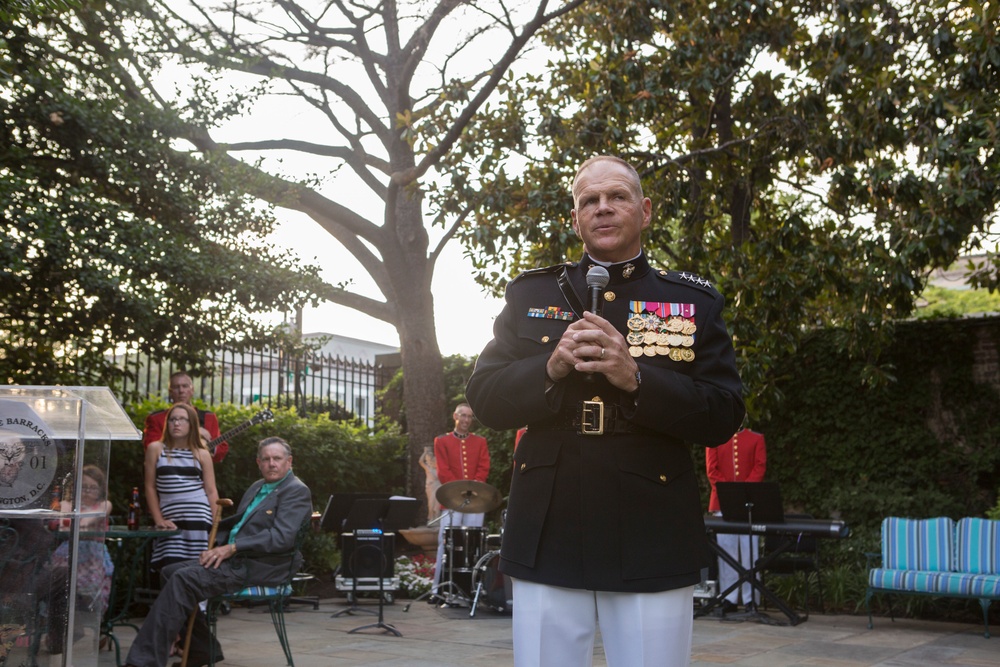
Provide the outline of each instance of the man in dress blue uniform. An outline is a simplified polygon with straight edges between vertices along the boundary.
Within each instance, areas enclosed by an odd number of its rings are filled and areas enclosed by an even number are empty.
[[[508,285],[505,305],[467,387],[467,397],[481,423],[499,430],[529,425],[516,451],[500,567],[513,581],[515,667],[591,664],[598,619],[609,666],[689,665],[693,614],[693,588],[710,558],[690,447],[721,445],[739,428],[745,412],[732,342],[722,318],[723,298],[707,281],[685,272],[653,270],[641,249],[641,234],[651,221],[651,201],[643,196],[639,176],[631,165],[613,156],[599,156],[581,164],[573,184],[572,227],[585,244],[583,260],[523,273]],[[597,263],[610,273],[601,316],[585,311],[586,272]]]

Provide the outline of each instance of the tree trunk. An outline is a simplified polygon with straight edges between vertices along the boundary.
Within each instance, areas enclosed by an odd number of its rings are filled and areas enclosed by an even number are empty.
[[[418,462],[425,446],[432,446],[434,437],[442,431],[441,420],[446,409],[441,355],[434,340],[434,330],[431,326],[428,332],[432,345],[426,345],[427,335],[412,335],[401,336],[404,384],[408,429],[408,478],[409,494],[419,499],[417,525],[423,525],[427,519],[427,506],[423,471]]]
[[[419,499],[417,525],[423,525],[427,519],[427,509],[424,472],[418,463],[424,447],[433,445],[433,438],[442,431],[441,421],[446,413],[442,356],[437,342],[431,282],[434,266],[428,255],[428,238],[421,210],[421,197],[418,187],[407,187],[399,189],[396,200],[387,203],[395,208],[395,238],[382,249],[392,293],[387,295],[389,303],[395,305],[397,316],[395,324],[400,337],[403,377],[403,396],[406,409],[408,436],[407,481],[408,494]],[[412,155],[407,155],[395,164],[412,164]],[[397,147],[404,151],[409,148]]]

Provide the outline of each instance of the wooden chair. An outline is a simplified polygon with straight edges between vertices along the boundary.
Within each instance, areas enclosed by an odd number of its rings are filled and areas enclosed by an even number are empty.
[[[293,659],[285,622],[284,611],[289,599],[293,594],[293,584],[299,574],[296,569],[294,555],[301,551],[301,547],[311,528],[311,517],[307,517],[297,533],[294,551],[287,553],[289,570],[285,579],[279,586],[250,586],[236,593],[220,595],[209,599],[207,606],[207,618],[211,634],[214,639],[217,635],[217,620],[222,606],[234,603],[267,604],[274,627],[289,667],[294,667]],[[214,667],[216,659],[215,652],[215,641],[210,641],[209,667]]]

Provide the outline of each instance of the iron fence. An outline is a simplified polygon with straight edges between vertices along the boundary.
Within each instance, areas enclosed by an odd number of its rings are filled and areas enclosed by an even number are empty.
[[[385,386],[397,370],[399,364],[376,359],[375,363],[344,358],[319,352],[308,352],[295,356],[273,348],[254,351],[221,350],[215,357],[210,373],[191,373],[197,396],[210,405],[225,403],[279,407],[295,406],[301,415],[328,411],[335,418],[358,418],[369,426],[373,426],[377,409],[377,391]],[[177,368],[168,361],[158,361],[138,351],[128,351],[116,356],[115,361],[124,372],[121,380],[111,388],[123,402],[137,401],[152,396],[167,398],[169,377]]]

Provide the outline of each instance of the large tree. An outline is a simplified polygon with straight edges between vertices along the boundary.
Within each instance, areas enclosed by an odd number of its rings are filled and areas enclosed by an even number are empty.
[[[870,382],[891,379],[891,370],[876,363],[893,319],[908,316],[931,268],[950,264],[961,251],[994,245],[1000,174],[996,119],[1000,110],[1000,10],[997,2],[846,0],[831,3],[808,0],[608,0],[600,17],[577,12],[545,32],[553,56],[550,66],[506,86],[507,98],[466,133],[468,153],[452,151],[448,167],[456,174],[472,174],[461,191],[441,193],[454,202],[482,197],[477,223],[466,228],[469,247],[478,248],[483,284],[496,285],[493,259],[509,257],[502,275],[539,263],[551,263],[579,249],[568,225],[569,182],[576,164],[594,153],[617,153],[637,164],[656,209],[646,248],[664,265],[704,273],[729,297],[731,324],[740,351],[751,412],[763,417],[768,407],[757,400],[772,396],[774,361],[794,350],[804,333],[817,326],[837,326],[845,346],[866,361]],[[997,269],[986,264],[973,279],[995,288]],[[515,153],[522,156],[514,169],[504,169]]]
[[[97,53],[74,47],[72,34],[53,25],[67,10],[38,8],[9,21],[0,19],[0,334],[0,382],[24,384],[111,384],[121,370],[112,356],[128,347],[193,369],[206,362],[222,343],[253,345],[275,337],[258,315],[309,301],[320,287],[315,268],[302,266],[284,250],[261,245],[258,239],[273,227],[273,215],[254,198],[239,193],[238,184],[250,177],[195,155],[177,152],[170,143],[178,125],[176,118],[139,98],[123,101],[117,92],[118,68],[106,67]]]
[[[117,98],[126,106],[139,99],[178,118],[170,136],[186,143],[177,146],[179,160],[195,155],[208,163],[234,166],[255,178],[235,185],[269,203],[304,213],[316,223],[315,232],[329,234],[348,251],[376,285],[379,295],[363,294],[343,282],[319,291],[322,297],[395,325],[401,341],[411,458],[410,474],[419,480],[418,454],[439,430],[445,400],[440,350],[437,343],[430,286],[436,259],[476,205],[473,199],[454,210],[425,195],[437,189],[435,170],[475,116],[480,113],[536,31],[586,0],[512,2],[451,0],[400,2],[394,0],[346,2],[128,0],[114,3],[90,3],[71,20],[56,19],[55,27],[68,36],[67,59],[93,53],[117,73]],[[251,127],[226,122],[271,106],[280,108],[283,122]],[[158,71],[186,85],[163,84]],[[233,80],[246,84],[232,95],[226,91]],[[313,162],[303,169],[293,166],[303,157]]]

